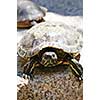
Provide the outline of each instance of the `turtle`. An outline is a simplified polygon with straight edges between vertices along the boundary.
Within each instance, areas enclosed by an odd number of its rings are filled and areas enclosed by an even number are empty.
[[[47,9],[47,8],[40,6],[32,1],[30,0],[17,0],[17,28],[22,28],[20,29],[25,28],[23,29],[28,28],[29,28],[37,23],[39,23],[45,20],[42,18],[46,15]]]
[[[49,22],[43,22],[34,26],[26,32],[28,33],[24,35],[17,45],[17,51],[18,57],[19,57],[25,61],[25,62],[21,67],[24,74],[31,76],[31,75],[34,76],[34,68],[42,66],[42,67],[51,68],[63,65],[69,67],[77,78],[80,80],[83,80],[83,68],[81,64],[79,63],[80,57],[80,51],[83,45],[82,37],[82,33],[81,33],[74,28],[65,24],[61,22],[51,22],[47,21]]]

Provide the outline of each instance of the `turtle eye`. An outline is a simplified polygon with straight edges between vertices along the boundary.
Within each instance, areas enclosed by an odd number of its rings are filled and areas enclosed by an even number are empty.
[[[57,59],[57,55],[56,54],[52,54],[52,58],[55,59]]]

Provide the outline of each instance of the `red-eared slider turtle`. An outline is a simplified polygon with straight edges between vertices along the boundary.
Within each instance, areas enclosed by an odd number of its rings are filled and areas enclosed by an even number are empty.
[[[79,64],[80,53],[79,53],[82,47],[82,33],[80,33],[71,27],[59,22],[43,22],[34,26],[29,30],[28,30],[26,35],[24,36],[23,37],[18,44],[18,56],[26,60],[26,64],[22,67],[23,69],[23,73],[32,75],[33,71],[34,71],[34,67],[44,66],[45,67],[52,67],[62,65],[70,66],[70,67],[75,74],[80,80],[82,79],[83,69],[81,65],[82,64]]]
[[[17,28],[28,28],[37,23],[44,21],[43,17],[44,17],[47,11],[48,10],[44,7],[42,7],[36,4],[30,0],[17,0]]]

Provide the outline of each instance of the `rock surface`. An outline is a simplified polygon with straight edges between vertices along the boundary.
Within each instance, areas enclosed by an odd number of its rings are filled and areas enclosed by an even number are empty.
[[[60,68],[48,69],[43,69],[39,68],[35,69],[34,76],[34,77],[33,81],[26,79],[24,79],[18,76],[17,81],[18,79],[17,88],[17,100],[83,100],[83,83],[82,81],[78,81],[77,79],[68,68],[66,70],[65,67],[58,67]]]

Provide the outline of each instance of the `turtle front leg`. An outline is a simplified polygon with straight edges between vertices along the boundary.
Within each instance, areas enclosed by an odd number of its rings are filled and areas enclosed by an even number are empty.
[[[23,67],[23,76],[24,78],[28,78],[33,79],[33,74],[35,66],[36,68],[37,61],[35,59],[31,58]]]
[[[83,80],[83,68],[81,64],[79,64],[79,62],[75,59],[70,59],[72,60],[68,62],[70,62],[70,67],[75,75],[77,77],[78,77],[79,80]]]
[[[69,54],[67,54],[65,58],[66,58],[66,59],[69,63],[69,65],[72,71],[75,75],[77,77],[78,77],[79,80],[83,80],[83,68],[81,64],[79,64],[79,62]]]

